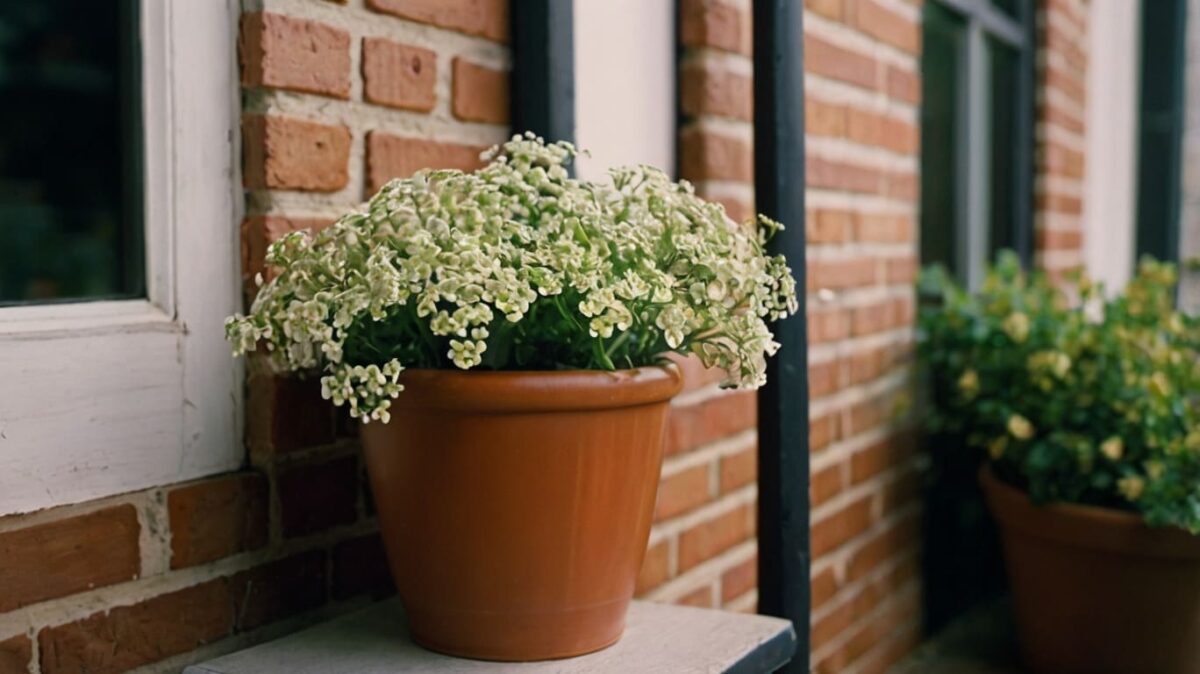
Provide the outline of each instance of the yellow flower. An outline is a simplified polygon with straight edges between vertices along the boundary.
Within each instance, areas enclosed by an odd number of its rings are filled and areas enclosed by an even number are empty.
[[[989,456],[994,460],[1000,459],[1003,455],[1007,446],[1007,436],[1000,436],[990,441],[987,448]]]
[[[1114,437],[1109,438],[1102,443],[1100,447],[1101,453],[1110,460],[1115,461],[1119,460],[1123,455],[1124,449],[1123,440],[1119,437]]]
[[[1144,489],[1145,483],[1142,478],[1135,476],[1129,476],[1118,480],[1118,490],[1128,501],[1136,501],[1141,496]]]
[[[1196,451],[1200,450],[1200,430],[1191,430],[1186,437],[1184,442],[1187,449],[1191,451]]]
[[[1161,461],[1155,460],[1149,460],[1144,462],[1143,466],[1147,475],[1151,481],[1156,481],[1161,478],[1165,471],[1165,466]]]
[[[1155,371],[1149,379],[1148,385],[1151,392],[1160,397],[1166,397],[1170,395],[1171,391],[1171,387],[1170,382],[1166,375],[1161,371]]]
[[[969,400],[975,397],[979,391],[980,385],[979,377],[976,371],[972,369],[967,369],[959,378],[957,384],[960,391],[964,398]]]
[[[1020,414],[1012,414],[1007,421],[1007,428],[1010,434],[1015,438],[1019,440],[1027,440],[1033,437],[1035,430],[1031,422]]]
[[[1005,333],[1016,343],[1023,343],[1028,337],[1030,326],[1029,318],[1024,313],[1018,312],[1013,312],[1003,322],[1002,327]]]

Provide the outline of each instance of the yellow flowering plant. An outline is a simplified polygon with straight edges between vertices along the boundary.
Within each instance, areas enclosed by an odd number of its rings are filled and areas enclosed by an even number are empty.
[[[1067,501],[1139,512],[1151,525],[1172,525],[1200,534],[1200,318],[1175,310],[1176,270],[1172,265],[1145,259],[1123,293],[1107,298],[1103,288],[1078,272],[1064,286],[1056,286],[1042,273],[1024,271],[1014,253],[1001,253],[978,292],[968,293],[939,268],[928,268],[921,274],[920,351],[931,381],[930,431],[964,437],[969,445],[985,452],[999,478],[1026,490],[1034,502]]]

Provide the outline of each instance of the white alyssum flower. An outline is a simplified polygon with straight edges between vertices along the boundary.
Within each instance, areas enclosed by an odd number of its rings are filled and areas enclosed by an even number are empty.
[[[320,371],[323,396],[365,420],[388,421],[391,402],[403,389],[398,379],[404,367],[519,370],[623,368],[655,364],[668,352],[692,353],[729,373],[729,386],[754,387],[765,381],[765,357],[779,348],[767,325],[797,311],[795,283],[783,257],[766,255],[765,243],[782,225],[761,217],[755,228],[731,222],[721,206],[701,200],[687,181],[673,182],[659,170],[644,166],[613,169],[607,182],[570,179],[566,166],[576,153],[570,143],[547,144],[527,133],[485,153],[491,163],[473,174],[438,169],[388,183],[369,202],[313,237],[300,231],[272,244],[265,259],[271,269],[248,313],[229,318],[225,332],[236,354],[264,348],[277,371]]]

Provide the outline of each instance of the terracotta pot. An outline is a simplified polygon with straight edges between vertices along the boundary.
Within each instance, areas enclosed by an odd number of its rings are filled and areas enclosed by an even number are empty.
[[[1026,665],[1036,673],[1070,674],[1081,673],[1195,674],[1200,671],[1200,539],[1180,529],[1150,528],[1135,514],[1102,508],[1070,504],[1032,505],[1025,493],[997,480],[986,467],[979,475],[989,507],[999,522],[1011,586],[1018,639]]]
[[[406,389],[393,404],[390,424],[369,423],[361,428],[367,465],[388,558],[415,640],[432,650],[479,659],[517,661],[563,658],[598,650],[618,641],[646,548],[660,472],[668,402],[681,389],[680,371],[671,366],[620,371],[504,372],[407,371],[402,377]]]

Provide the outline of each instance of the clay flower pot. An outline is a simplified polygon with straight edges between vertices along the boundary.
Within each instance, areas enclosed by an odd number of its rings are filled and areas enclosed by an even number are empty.
[[[480,659],[516,661],[569,657],[601,649],[619,640],[648,539],[660,470],[668,401],[681,389],[680,371],[670,366],[620,371],[509,372],[405,371],[402,380],[407,389],[395,400],[389,424],[369,423],[361,429],[367,465],[387,555],[415,640],[434,651]]]
[[[1018,638],[1026,666],[1040,674],[1108,673],[1191,674],[1200,671],[1200,539],[1180,529],[1149,528],[1138,515],[1109,509],[1071,504],[1032,505],[1025,493],[999,481],[986,467],[979,475],[988,504],[1000,527],[1011,586]]]

